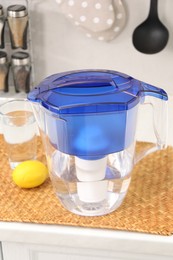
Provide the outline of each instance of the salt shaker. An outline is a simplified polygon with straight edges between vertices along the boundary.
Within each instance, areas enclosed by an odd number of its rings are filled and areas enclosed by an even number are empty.
[[[4,14],[3,7],[4,6],[0,5],[0,48],[4,48],[4,34],[5,22],[5,18]]]
[[[8,92],[8,81],[9,69],[9,65],[6,52],[2,51],[0,51],[0,91]]]
[[[12,5],[7,7],[7,19],[9,27],[10,34],[11,44],[12,49],[22,48],[23,49],[27,49],[27,37],[28,19],[28,13],[26,7],[23,5]]]
[[[24,92],[28,93],[30,90],[30,78],[31,70],[30,57],[28,53],[20,51],[13,54],[12,53],[11,60],[12,71],[14,82],[15,91],[18,92]]]

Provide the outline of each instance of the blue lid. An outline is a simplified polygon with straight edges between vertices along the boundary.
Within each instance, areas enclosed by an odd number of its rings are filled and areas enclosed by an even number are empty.
[[[28,94],[28,99],[35,102],[40,102],[44,107],[53,112],[60,114],[96,113],[103,112],[118,111],[127,110],[135,106],[139,101],[141,96],[146,94],[156,96],[162,99],[167,99],[166,93],[161,89],[151,86],[119,72],[104,70],[84,70],[80,71],[74,71],[63,73],[55,74],[47,78],[43,81],[34,89]]]
[[[137,109],[131,109],[138,104],[143,96],[150,95],[167,101],[167,95],[164,90],[155,87],[135,79],[127,75],[115,71],[97,70],[86,70],[84,71],[76,71],[57,74],[50,76],[43,81],[34,89],[29,94],[27,98],[33,102],[37,102],[46,108],[38,112],[44,113],[44,123],[46,123],[44,130],[50,142],[55,148],[64,153],[77,156],[87,160],[93,160],[101,158],[108,154],[121,151],[128,147],[134,142],[136,125],[136,117]],[[49,111],[54,112],[49,114]]]

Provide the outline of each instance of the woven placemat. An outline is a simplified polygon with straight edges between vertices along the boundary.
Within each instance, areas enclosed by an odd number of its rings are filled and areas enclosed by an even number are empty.
[[[96,217],[83,217],[71,213],[62,207],[55,195],[49,179],[44,184],[39,187],[31,189],[22,189],[18,187],[12,182],[11,175],[11,171],[9,167],[5,150],[2,136],[0,136],[0,221],[21,222],[64,225],[69,226],[75,226],[116,230],[136,231],[155,234],[170,235],[173,233],[173,148],[169,147],[165,150],[156,152],[147,156],[136,165],[133,171],[131,184],[127,196],[119,209],[108,215]],[[38,155],[39,160],[45,161],[45,157],[42,153],[42,146],[40,140],[38,140]],[[138,148],[140,149],[147,143],[138,143]]]

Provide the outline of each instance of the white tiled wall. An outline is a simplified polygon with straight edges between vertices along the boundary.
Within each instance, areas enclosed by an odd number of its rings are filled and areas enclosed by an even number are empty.
[[[92,39],[88,39],[82,32],[68,21],[63,15],[58,12],[58,5],[55,0],[30,0],[31,13],[32,17],[32,34],[33,48],[35,63],[35,74],[36,82],[39,82],[43,78],[48,75],[61,71],[86,68],[99,68],[112,69],[126,73],[132,76],[163,88],[173,94],[173,15],[172,17],[173,4],[173,0],[159,0],[159,14],[162,21],[169,30],[170,34],[169,42],[166,48],[158,54],[150,55],[140,53],[132,46],[132,34],[137,25],[138,25],[147,17],[149,8],[149,0],[121,0],[126,4],[127,18],[127,22],[125,27],[119,36],[109,43],[101,42]],[[83,0],[74,0],[78,2]]]
[[[132,40],[132,35],[134,30],[148,15],[150,0],[122,0],[126,6],[127,18],[126,26],[119,36],[109,43],[101,42],[87,38],[83,32],[79,31],[79,29],[68,21],[63,15],[58,12],[58,6],[55,0],[28,0],[30,8],[32,45],[34,64],[35,84],[39,83],[42,79],[51,74],[63,71],[79,69],[96,68],[112,69],[123,72],[144,81],[165,89],[169,94],[169,128],[168,143],[173,144],[173,95],[173,15],[172,17],[173,4],[173,0],[159,0],[159,16],[162,21],[169,30],[170,36],[168,44],[164,50],[159,53],[151,55],[142,54],[133,47]],[[139,119],[139,139],[153,140],[152,127],[148,122],[148,118],[151,114],[150,108],[143,109],[142,115]],[[78,2],[83,0],[74,0]]]
[[[159,0],[159,16],[162,21],[169,30],[170,36],[168,44],[164,50],[159,53],[151,55],[142,54],[133,47],[132,40],[132,34],[135,28],[147,17],[149,9],[150,0],[122,0],[126,6],[127,16],[127,22],[125,27],[119,36],[109,43],[96,41],[92,39],[88,39],[85,34],[69,22],[63,15],[58,12],[58,6],[55,0],[30,0],[30,4],[32,21],[31,28],[32,32],[33,54],[35,65],[35,76],[36,84],[41,80],[47,76],[58,72],[77,69],[96,68],[112,69],[123,72],[144,81],[165,89],[171,95],[173,95],[173,15],[172,17],[173,4],[173,0]],[[149,140],[153,138],[151,134],[152,130],[147,122],[150,112],[146,109],[139,120],[140,124],[139,138],[143,139],[144,137]],[[173,113],[172,96],[170,96],[169,107],[169,133],[168,142],[173,144],[173,123],[172,125]]]

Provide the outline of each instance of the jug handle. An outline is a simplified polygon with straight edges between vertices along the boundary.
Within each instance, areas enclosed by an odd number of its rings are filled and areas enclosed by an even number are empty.
[[[135,153],[134,164],[138,163],[139,161],[147,155],[154,152],[158,150],[165,149],[167,145],[167,139],[168,121],[167,114],[168,116],[167,109],[167,103],[168,97],[165,91],[145,83],[142,83],[144,90],[142,94],[142,98],[141,101],[142,105],[149,105],[152,107],[153,111],[153,128],[154,134],[156,138],[156,144],[151,147],[152,148],[142,150],[142,151],[137,154],[138,153]]]

